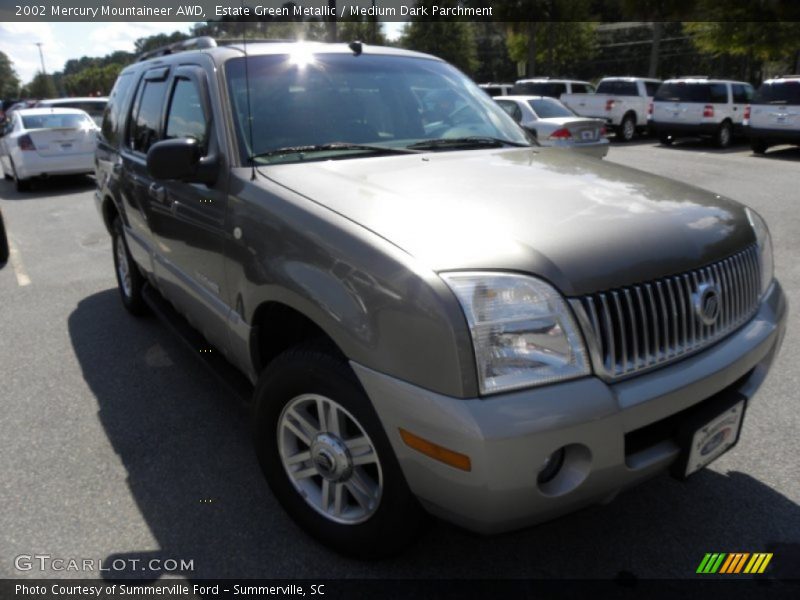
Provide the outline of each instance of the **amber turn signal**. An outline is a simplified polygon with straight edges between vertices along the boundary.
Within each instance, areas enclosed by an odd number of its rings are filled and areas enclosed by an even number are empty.
[[[469,457],[465,455],[438,445],[414,434],[402,428],[399,428],[400,435],[406,445],[411,448],[436,460],[464,471],[471,471],[471,461]]]

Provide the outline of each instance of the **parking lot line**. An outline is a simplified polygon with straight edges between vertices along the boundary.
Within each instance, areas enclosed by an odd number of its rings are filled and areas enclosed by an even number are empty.
[[[8,235],[9,255],[9,261],[15,274],[19,286],[22,287],[27,286],[31,284],[31,280],[26,272],[22,262],[20,253],[12,238]]]

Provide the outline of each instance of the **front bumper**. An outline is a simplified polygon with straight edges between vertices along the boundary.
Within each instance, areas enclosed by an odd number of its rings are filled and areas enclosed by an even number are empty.
[[[485,398],[459,399],[439,395],[358,365],[352,364],[382,422],[410,488],[429,511],[442,518],[481,533],[494,533],[535,524],[588,505],[609,501],[623,489],[667,469],[680,453],[677,444],[668,436],[642,444],[642,432],[662,429],[658,426],[646,428],[726,391],[734,391],[750,399],[763,381],[785,334],[787,306],[783,291],[776,280],[752,320],[726,338],[705,351],[636,378],[610,385],[593,377]],[[463,471],[434,460],[406,446],[399,435],[399,427],[471,458],[471,471]],[[566,445],[568,449],[564,465],[553,480],[540,486],[536,476],[550,453]]]

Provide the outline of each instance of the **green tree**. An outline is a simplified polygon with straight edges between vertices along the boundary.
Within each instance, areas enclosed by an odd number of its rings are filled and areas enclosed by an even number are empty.
[[[478,64],[475,38],[471,23],[449,19],[434,20],[430,17],[414,17],[404,28],[400,41],[400,46],[405,48],[435,55],[453,64],[466,73],[471,75],[478,68]],[[429,12],[433,4],[437,4],[441,6],[455,6],[456,2],[452,0],[441,0],[437,2],[429,0],[419,0],[415,5],[429,7]]]
[[[12,98],[17,96],[19,92],[20,82],[19,78],[10,60],[6,54],[0,51],[0,99],[7,98]]]
[[[501,21],[505,18],[509,20],[521,18],[526,20],[510,23],[507,35],[507,43],[509,55],[518,64],[524,63],[526,75],[531,76],[544,71],[549,75],[566,74],[577,61],[586,60],[593,56],[595,48],[595,26],[590,20],[592,13],[592,0],[511,0],[499,6],[497,19]]]
[[[52,98],[57,95],[56,87],[51,76],[41,72],[36,74],[32,80],[26,86],[27,92],[29,97],[39,99]]]
[[[136,54],[140,54],[175,42],[182,41],[191,37],[187,34],[179,31],[175,31],[170,34],[159,34],[137,39],[134,43],[134,50]]]
[[[339,39],[343,42],[349,42],[359,40],[365,43],[375,45],[385,45],[387,41],[382,29],[382,25],[374,18],[371,17],[366,20],[339,20],[337,27],[337,34]]]

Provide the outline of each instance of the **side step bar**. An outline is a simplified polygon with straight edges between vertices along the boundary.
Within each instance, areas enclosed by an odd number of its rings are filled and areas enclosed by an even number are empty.
[[[211,348],[209,343],[200,332],[193,328],[157,290],[147,283],[143,290],[143,297],[148,306],[157,317],[182,340],[194,356],[202,362],[225,388],[245,407],[249,409],[252,402],[253,386],[247,378],[229,362],[225,359],[223,354],[215,349],[210,352],[200,352],[199,348]]]

